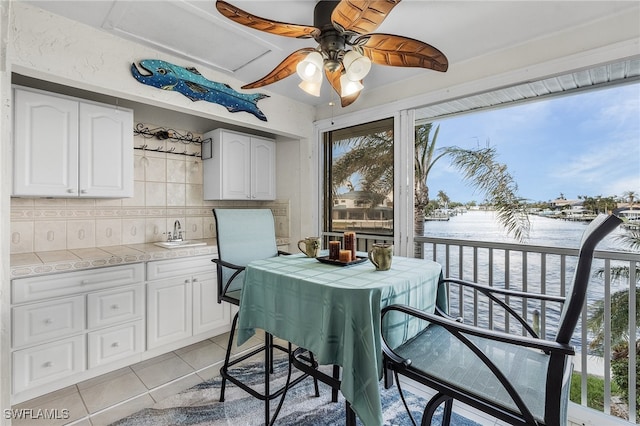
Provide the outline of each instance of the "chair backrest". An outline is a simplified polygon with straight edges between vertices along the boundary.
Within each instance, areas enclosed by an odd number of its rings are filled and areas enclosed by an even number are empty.
[[[602,214],[596,217],[588,226],[584,232],[581,241],[577,264],[574,273],[572,287],[567,295],[560,319],[560,325],[556,337],[556,342],[568,344],[573,334],[583,306],[585,302],[587,289],[591,273],[592,260],[596,245],[607,235],[615,229],[622,221],[618,216]]]
[[[215,208],[213,212],[216,223],[216,234],[219,259],[240,266],[245,266],[252,261],[277,256],[278,252],[275,235],[275,228],[273,215],[271,209],[223,209]],[[233,283],[229,287],[228,291],[239,290],[242,285],[243,273],[235,278]],[[223,278],[225,283],[234,271],[223,267]]]

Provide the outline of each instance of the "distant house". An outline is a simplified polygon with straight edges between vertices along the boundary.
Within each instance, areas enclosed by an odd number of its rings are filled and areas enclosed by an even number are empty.
[[[559,210],[567,209],[568,208],[577,208],[582,206],[583,202],[580,200],[569,200],[562,198],[557,198],[559,199],[552,200],[550,203],[550,207]]]
[[[369,192],[353,190],[345,193],[336,195],[333,202],[332,217],[333,229],[347,229],[376,230],[392,229],[393,215],[393,193],[386,196],[382,203],[374,205],[371,202],[373,194]]]

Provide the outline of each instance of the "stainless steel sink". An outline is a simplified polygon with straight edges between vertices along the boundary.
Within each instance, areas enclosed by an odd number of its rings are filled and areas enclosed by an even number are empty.
[[[191,241],[187,240],[181,241],[166,241],[153,243],[156,245],[165,248],[169,249],[178,248],[190,247],[199,246],[205,246],[206,242]]]

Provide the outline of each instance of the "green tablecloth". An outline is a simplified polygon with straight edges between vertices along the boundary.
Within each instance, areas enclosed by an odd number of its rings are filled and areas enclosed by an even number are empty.
[[[433,312],[436,301],[440,307],[446,308],[446,294],[437,290],[441,275],[441,265],[428,260],[394,257],[390,271],[376,271],[371,262],[345,267],[328,265],[302,255],[291,255],[251,262],[246,268],[239,313],[238,332],[238,345],[242,344],[255,333],[254,328],[259,328],[311,351],[321,365],[339,365],[343,368],[341,391],[365,426],[382,425],[382,417],[379,386],[382,373],[380,308],[397,302]],[[384,334],[392,347],[417,331],[417,325],[404,323],[392,325],[393,319]]]

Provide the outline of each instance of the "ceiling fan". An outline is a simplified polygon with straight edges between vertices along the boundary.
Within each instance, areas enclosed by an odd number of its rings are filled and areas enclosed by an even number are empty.
[[[341,98],[341,106],[348,106],[356,100],[363,86],[363,79],[369,71],[372,63],[400,67],[420,67],[445,72],[448,67],[448,61],[445,55],[433,46],[417,40],[402,36],[371,32],[376,30],[390,12],[402,0],[362,0],[318,1],[314,10],[314,26],[309,26],[285,23],[254,16],[222,0],[217,0],[216,7],[221,14],[239,24],[268,33],[295,38],[313,38],[318,44],[317,48],[303,48],[295,51],[264,77],[252,83],[242,86],[243,89],[253,89],[277,82],[297,72],[302,79],[299,88],[312,95],[319,96],[323,69],[327,79]]]

